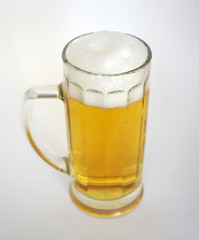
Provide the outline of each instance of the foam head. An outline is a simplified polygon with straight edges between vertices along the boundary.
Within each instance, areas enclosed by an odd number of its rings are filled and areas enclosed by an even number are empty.
[[[105,108],[120,107],[139,100],[143,97],[144,82],[147,79],[149,67],[146,67],[137,72],[125,73],[140,67],[145,63],[149,53],[146,44],[137,38],[127,34],[117,32],[105,31],[101,31],[81,36],[71,41],[63,54],[67,64],[65,66],[65,76],[68,82],[69,87],[68,91],[70,96],[83,103],[83,104]],[[134,90],[134,99],[130,101],[129,98],[129,91],[132,91],[133,87],[137,87]]]
[[[107,31],[102,31],[87,35],[86,35],[73,41],[69,46],[66,53],[66,57],[70,63],[79,68],[86,71],[95,73],[104,74],[116,74],[129,71],[138,67],[143,64],[147,56],[147,49],[145,45],[138,39],[126,34],[122,33]]]

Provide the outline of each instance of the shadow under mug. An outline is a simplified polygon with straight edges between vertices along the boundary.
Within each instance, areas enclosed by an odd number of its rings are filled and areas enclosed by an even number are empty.
[[[135,207],[141,199],[143,193],[142,174],[148,105],[149,91],[149,78],[151,58],[152,56],[149,46],[143,41],[135,36],[128,35],[141,43],[147,50],[147,55],[142,65],[137,68],[130,71],[118,74],[99,74],[86,71],[79,68],[70,63],[66,57],[66,52],[71,43],[77,39],[71,40],[65,47],[62,54],[64,69],[64,81],[58,85],[42,86],[37,86],[29,89],[25,92],[24,97],[22,113],[23,125],[29,141],[34,149],[42,159],[55,168],[71,176],[70,193],[72,199],[77,206],[86,212],[94,215],[107,217],[120,215],[129,211]],[[47,98],[53,98],[61,100],[64,104],[66,119],[68,146],[68,156],[61,157],[53,154],[49,149],[43,147],[40,142],[35,140],[34,131],[32,124],[32,107],[35,100],[45,99]],[[78,36],[80,39],[86,35]]]

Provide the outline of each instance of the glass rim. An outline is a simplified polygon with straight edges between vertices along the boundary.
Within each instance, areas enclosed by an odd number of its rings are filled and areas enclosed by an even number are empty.
[[[66,54],[65,54],[67,49],[71,43],[77,39],[87,35],[93,34],[95,32],[90,32],[76,37],[71,40],[67,43],[63,49],[62,54],[62,58],[63,62],[67,64],[70,68],[71,67],[76,70],[90,75],[100,76],[104,76],[111,77],[125,75],[137,72],[143,69],[151,62],[152,56],[152,52],[149,46],[146,42],[139,38],[133,35],[127,33],[123,33],[137,39],[143,43],[147,49],[147,56],[144,62],[139,66],[128,71],[123,72],[119,73],[112,74],[96,73],[82,69],[78,67],[73,64],[66,58]],[[115,30],[114,32],[116,32]]]

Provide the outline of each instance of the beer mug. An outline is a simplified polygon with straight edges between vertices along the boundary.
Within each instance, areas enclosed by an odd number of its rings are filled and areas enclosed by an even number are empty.
[[[23,123],[29,142],[42,159],[55,168],[71,176],[70,194],[73,201],[79,208],[90,214],[100,216],[116,216],[127,212],[134,208],[140,201],[143,194],[142,175],[149,92],[149,81],[150,65],[152,56],[150,48],[144,41],[132,35],[117,32],[102,31],[83,35],[71,40],[64,48],[62,53],[64,73],[64,80],[59,85],[45,86],[37,86],[29,89],[24,93],[23,112]],[[68,145],[68,155],[62,157],[54,155],[50,149],[44,148],[43,144],[36,139],[32,125],[32,107],[34,102],[46,98],[60,99],[63,103],[65,110]]]

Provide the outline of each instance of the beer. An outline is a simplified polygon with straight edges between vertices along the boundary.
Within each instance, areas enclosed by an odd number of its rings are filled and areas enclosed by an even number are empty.
[[[149,81],[151,56],[151,50],[145,42],[134,36],[123,33],[107,31],[92,32],[73,39],[64,47],[62,54],[64,70],[64,80],[59,85],[47,86],[38,86],[28,89],[24,95],[23,116],[23,123],[28,139],[39,156],[56,169],[69,174],[71,178],[70,191],[71,198],[78,207],[87,212],[99,216],[117,216],[133,209],[140,201],[143,195],[142,174],[146,127],[149,93]],[[68,156],[59,156],[47,148],[34,137],[34,131],[32,127],[32,107],[35,99],[54,98],[63,100],[65,109],[68,140]]]
[[[76,182],[76,189],[83,194],[91,198],[99,200],[112,200],[124,197],[134,191],[135,188],[139,186],[142,170],[146,124],[149,92],[148,90],[143,99],[131,104],[127,107],[123,107],[108,109],[99,108],[91,106],[87,106],[69,97],[69,109],[71,133],[72,152],[73,158],[73,164],[71,164],[71,170]]]
[[[104,216],[124,213],[137,205],[141,199],[143,191],[141,179],[142,174],[146,127],[149,92],[149,78],[151,54],[149,47],[141,40],[131,35],[116,32],[102,31],[103,32],[90,33],[77,38],[68,43],[63,51],[64,69],[64,76],[63,89],[66,111],[66,118],[69,148],[69,155],[68,168],[72,177],[70,192],[73,200],[77,206],[90,213]]]

